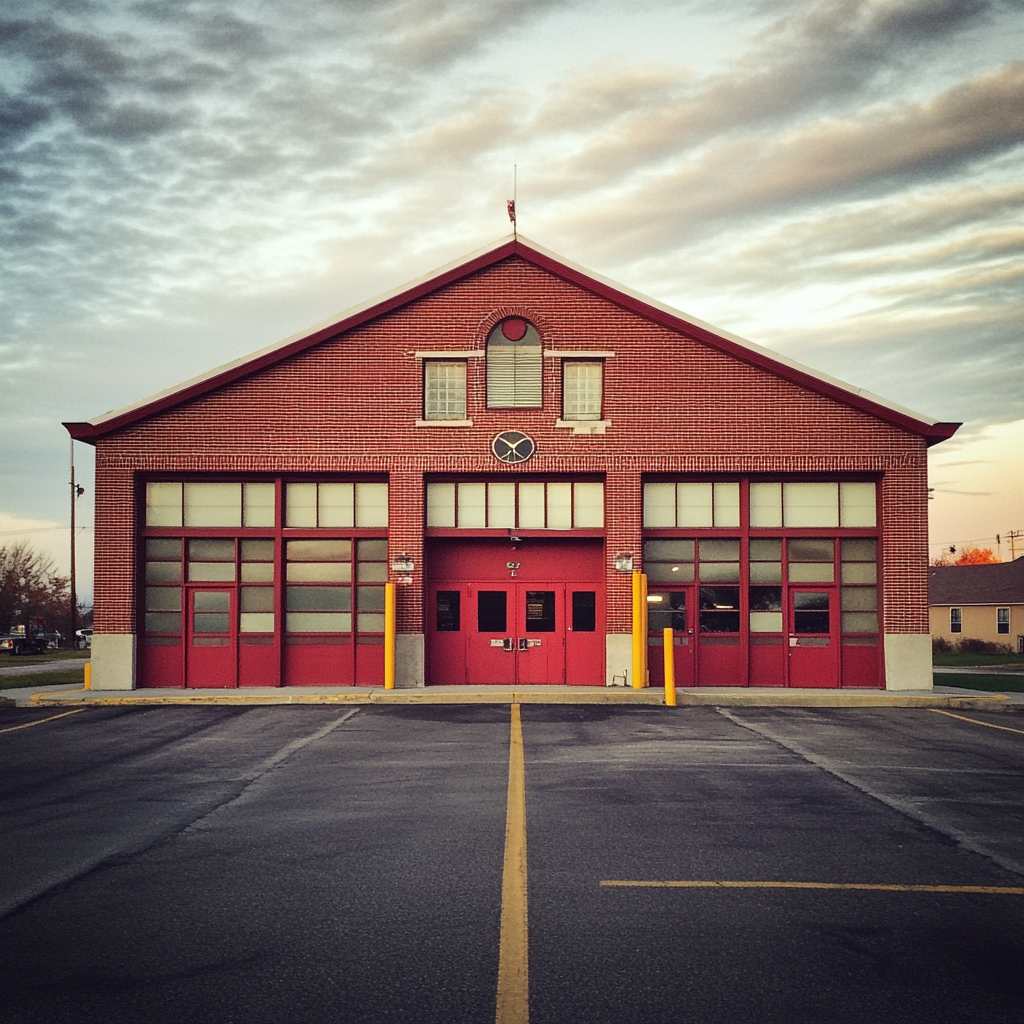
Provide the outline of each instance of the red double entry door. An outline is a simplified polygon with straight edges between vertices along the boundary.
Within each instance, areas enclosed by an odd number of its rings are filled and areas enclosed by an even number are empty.
[[[443,579],[434,574],[428,593],[428,681],[433,684],[558,685],[604,685],[604,591],[596,580],[566,581],[565,576],[599,575],[602,569],[601,546],[564,542],[522,541],[513,549],[507,541],[497,544],[462,542],[449,544],[437,552],[431,564],[449,571]],[[496,578],[471,580],[451,578],[458,567]]]

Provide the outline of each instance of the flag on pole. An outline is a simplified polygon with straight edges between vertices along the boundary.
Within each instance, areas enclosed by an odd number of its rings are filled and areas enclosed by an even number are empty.
[[[507,210],[510,221],[515,225],[516,219],[515,200],[507,200]]]

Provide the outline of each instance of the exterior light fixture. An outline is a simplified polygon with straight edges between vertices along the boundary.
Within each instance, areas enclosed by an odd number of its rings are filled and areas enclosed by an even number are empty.
[[[400,574],[404,574],[413,572],[415,568],[414,560],[406,554],[402,553],[395,558],[391,564],[391,569],[393,573]]]
[[[617,571],[624,572],[633,572],[633,557],[632,553],[620,553],[615,556],[614,562],[614,566]]]

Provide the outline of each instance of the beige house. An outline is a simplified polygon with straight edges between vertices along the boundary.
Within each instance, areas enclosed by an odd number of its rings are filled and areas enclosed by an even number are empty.
[[[953,643],[965,637],[1010,645],[1019,653],[1024,653],[1024,555],[1012,562],[969,566],[943,566],[930,568],[929,587],[930,625],[932,637],[945,639]]]

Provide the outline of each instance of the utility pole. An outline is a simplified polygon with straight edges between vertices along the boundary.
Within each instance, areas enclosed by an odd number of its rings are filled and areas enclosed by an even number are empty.
[[[83,487],[76,485],[74,459],[74,438],[70,442],[70,478],[71,496],[70,519],[70,637],[69,642],[73,650],[77,642],[77,603],[76,580],[76,508],[77,498],[85,492]]]
[[[1015,560],[1015,540],[1024,539],[1024,530],[1012,530],[1007,533],[1007,538],[1009,539],[1011,547],[1011,561]]]

